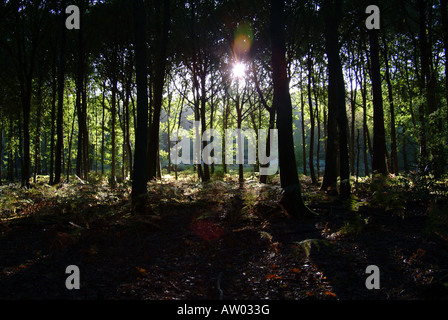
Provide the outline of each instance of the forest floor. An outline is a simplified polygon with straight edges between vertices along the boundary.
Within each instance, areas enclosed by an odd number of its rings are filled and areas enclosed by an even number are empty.
[[[446,184],[419,178],[392,179],[373,192],[369,180],[353,184],[353,197],[344,203],[323,193],[305,178],[301,179],[305,203],[318,214],[313,220],[297,221],[288,216],[279,205],[281,190],[277,181],[265,185],[249,179],[242,186],[230,178],[203,184],[185,177],[177,181],[170,179],[150,183],[145,215],[132,215],[129,200],[130,184],[121,184],[113,189],[101,182],[83,183],[78,180],[52,187],[40,181],[30,189],[24,190],[14,184],[0,186],[0,299],[67,299],[158,300],[181,299],[270,299],[274,300],[331,299],[377,300],[390,299],[448,299],[448,216],[446,198],[448,188]],[[77,265],[80,271],[81,289],[69,291],[65,285],[68,265]],[[366,289],[366,280],[369,276],[365,269],[370,265],[378,266],[380,273],[380,289]]]

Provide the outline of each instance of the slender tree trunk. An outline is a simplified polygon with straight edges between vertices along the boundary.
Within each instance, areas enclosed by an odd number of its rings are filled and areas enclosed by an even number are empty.
[[[16,162],[15,168],[16,172],[16,179],[20,179],[19,172],[19,166],[21,171],[23,171],[24,162],[23,149],[23,125],[21,121],[21,114],[19,114],[18,117],[18,122],[17,129],[19,138],[19,142],[18,153],[19,157],[17,157],[17,151],[15,156]],[[23,179],[23,175],[22,173],[22,177]],[[20,164],[20,166],[17,165]]]
[[[36,123],[36,127],[35,148],[34,169],[33,182],[36,183],[37,181],[37,175],[41,173],[41,128],[42,106],[42,78],[40,74],[39,76],[37,94],[37,102]]]
[[[102,134],[101,151],[101,174],[104,175],[104,170],[105,150],[105,104],[105,96],[106,86],[105,81],[103,85],[102,100],[102,131],[101,136]]]
[[[51,122],[50,151],[50,162],[49,183],[51,186],[54,182],[54,158],[55,138],[55,134],[56,130],[55,126],[56,116],[56,107],[57,85],[56,62],[56,58],[54,60],[52,71],[53,69],[52,88],[52,94],[51,117]],[[55,55],[56,56],[56,52]]]
[[[227,175],[227,165],[225,159],[226,150],[225,147],[225,132],[228,127],[229,107],[229,99],[226,92],[223,105],[224,110],[223,111],[223,126],[222,145],[222,153],[223,173]]]
[[[116,77],[117,77],[116,70],[112,74],[113,80],[112,78],[111,107],[111,164],[110,183],[113,188],[116,184],[116,132],[115,128],[116,124],[116,118],[117,84],[118,81]],[[117,52],[115,49],[114,55],[114,59],[116,59]]]
[[[352,83],[353,82],[353,78],[351,76],[351,70],[350,72],[350,100],[351,112],[350,133],[350,149],[349,147],[350,153],[350,170],[353,176],[354,174],[355,176],[355,128],[356,108],[356,96],[357,88],[356,84],[354,89]]]
[[[313,78],[313,83],[314,91],[313,89],[314,94],[315,106],[316,111],[317,129],[317,144],[316,157],[317,177],[319,180],[320,176],[320,146],[321,134],[320,115],[318,103],[318,95],[317,88],[314,82],[314,76]]]
[[[144,202],[142,198],[147,192],[146,184],[147,180],[147,152],[146,148],[147,144],[148,108],[147,83],[146,48],[146,39],[145,35],[146,25],[144,10],[143,0],[133,0],[134,34],[136,73],[137,97],[137,124],[135,138],[135,148],[132,185],[132,205],[135,213],[142,213],[144,210]]]
[[[390,158],[391,156],[391,166],[392,172],[396,175],[398,175],[398,165],[397,142],[396,134],[395,115],[395,111],[393,95],[392,86],[390,77],[390,73],[389,60],[387,48],[387,41],[383,41],[384,43],[384,47],[383,52],[385,64],[385,76],[388,89],[388,95],[390,110],[390,115],[391,153]]]
[[[360,137],[360,130],[361,129],[357,128],[356,146],[356,182],[358,182],[359,174],[359,164],[360,158],[359,160],[360,154],[360,147],[359,143]]]
[[[200,108],[201,116],[201,124],[202,134],[205,132],[206,128],[206,80],[205,78],[206,74],[206,70],[202,70],[200,77],[201,87],[201,104]],[[209,165],[204,162],[203,165],[203,181],[205,182],[210,180],[210,174]],[[202,142],[203,148],[204,148],[209,144],[205,141]]]
[[[438,168],[439,161],[435,146],[438,143],[431,138],[437,133],[433,130],[437,123],[431,123],[429,116],[430,115],[437,110],[433,75],[431,73],[431,59],[430,55],[431,49],[431,44],[428,40],[427,29],[427,10],[431,10],[424,0],[419,0],[417,1],[419,13],[419,39],[421,67],[421,88],[426,101],[420,106],[420,119],[422,123],[422,143],[421,150],[420,169],[424,171],[427,166],[431,166],[437,176],[440,174],[440,168]],[[428,140],[426,134],[430,135]]]
[[[157,168],[158,160],[157,162],[159,143],[159,130],[161,106],[162,106],[163,89],[165,80],[166,68],[166,60],[169,25],[170,21],[170,1],[163,1],[163,24],[157,61],[155,68],[154,91],[154,110],[150,126],[150,130],[148,152],[148,159],[149,163],[148,168],[148,179],[151,180],[157,177]]]
[[[307,173],[307,169],[306,150],[306,139],[305,130],[304,111],[304,104],[303,91],[301,88],[301,94],[300,92],[301,100],[301,122],[302,142],[302,151],[303,173],[306,177]]]
[[[404,171],[407,172],[409,171],[408,165],[407,154],[407,144],[406,142],[407,140],[405,132],[403,132],[402,137],[402,149],[403,159]]]
[[[12,141],[13,141],[14,134],[14,130],[13,117],[10,117],[9,121],[8,142],[7,146],[8,152],[7,176],[6,179],[11,182],[14,180],[14,153]]]
[[[439,129],[444,125],[439,117],[435,113],[438,109],[438,103],[436,94],[437,76],[437,69],[432,67],[432,57],[431,53],[432,49],[432,5],[427,5],[426,1],[422,0],[418,0],[419,18],[419,35],[420,53],[422,73],[422,84],[425,88],[426,108],[425,122],[429,136],[428,142],[429,152],[429,156],[427,164],[436,177],[440,177],[442,175],[446,161],[442,155],[444,147],[441,142],[439,136]],[[427,13],[429,21],[427,23]]]
[[[22,187],[29,188],[30,186],[30,180],[29,182],[30,174],[31,161],[30,154],[30,130],[29,126],[30,124],[31,102],[31,78],[30,82],[22,85],[21,96],[22,94],[22,103],[23,125],[23,154],[22,177]]]
[[[244,172],[243,168],[244,156],[244,141],[242,138],[241,132],[242,126],[242,110],[241,106],[237,108],[237,129],[241,130],[238,130],[237,139],[237,143],[238,147],[241,151],[239,154],[239,159],[236,161],[240,164],[238,165],[239,181],[240,183],[244,182]],[[238,101],[239,105],[240,101]]]
[[[309,110],[310,114],[310,136],[309,159],[309,163],[311,179],[313,184],[317,183],[314,167],[314,146],[315,126],[314,113],[312,99],[311,85],[312,79],[311,81],[312,75],[312,60],[310,56],[308,56],[308,81],[307,85]]]
[[[301,187],[298,175],[294,151],[294,147],[292,127],[292,107],[289,89],[289,82],[287,76],[285,53],[286,52],[285,41],[285,27],[284,2],[273,0],[271,2],[271,17],[270,34],[272,49],[272,73],[274,94],[273,101],[273,107],[277,112],[278,146],[279,152],[280,176],[281,186],[284,192],[283,197],[281,202],[288,213],[296,217],[311,214],[311,212],[304,204],[301,194]]]
[[[329,126],[325,173],[322,188],[324,190],[333,189],[337,182],[337,174],[338,168],[340,173],[340,198],[348,198],[350,194],[350,172],[348,152],[347,127],[347,120],[345,104],[345,88],[341,62],[339,52],[338,29],[342,14],[342,4],[341,0],[335,0],[327,3],[324,11],[326,20],[325,29],[326,48],[328,59],[328,65],[329,85],[328,92]],[[337,143],[331,141],[335,136],[336,126],[338,130]],[[339,167],[337,163],[336,144],[339,148]]]
[[[384,122],[383,107],[382,93],[380,69],[379,53],[378,30],[376,29],[368,30],[370,47],[371,67],[371,75],[373,99],[373,119],[374,123],[373,146],[372,170],[383,175],[387,175],[388,173],[386,162],[386,146]]]
[[[63,0],[61,8],[60,21],[61,35],[60,48],[58,60],[58,106],[57,123],[56,127],[57,135],[56,149],[55,160],[55,174],[54,183],[57,184],[61,182],[63,147],[63,111],[64,89],[65,65],[65,45],[66,39],[65,16],[65,12],[66,2],[67,1]]]
[[[370,175],[369,164],[368,149],[368,145],[370,140],[368,131],[367,122],[367,101],[366,96],[367,92],[366,83],[366,76],[364,73],[364,85],[361,84],[362,105],[363,111],[363,153],[365,176],[369,176]]]
[[[66,179],[68,183],[70,180],[70,174],[72,170],[72,155],[71,157],[72,151],[72,147],[74,132],[74,127],[76,116],[76,108],[74,108],[72,123],[71,131],[69,141],[68,151],[67,168],[67,174],[66,172],[67,179]]]
[[[3,156],[2,158],[3,152],[3,119],[0,126],[0,185],[2,185],[2,172]]]
[[[88,175],[90,167],[89,152],[89,133],[88,126],[87,103],[87,76],[86,74],[86,78],[84,81],[84,86],[82,94],[82,105],[83,127],[83,168],[84,174],[83,179],[87,181],[88,179]]]
[[[445,95],[447,105],[448,103],[448,51],[448,20],[447,15],[448,15],[447,11],[448,7],[447,5],[448,1],[446,0],[441,0],[441,16],[443,35],[443,39],[445,55]],[[447,107],[446,122],[447,124],[448,122],[448,109]]]
[[[78,141],[77,146],[76,169],[76,174],[78,177],[82,177],[82,168],[83,154],[82,156],[83,150],[83,132],[84,134],[83,125],[83,119],[81,101],[81,93],[83,89],[83,75],[82,66],[81,49],[79,49],[78,66],[78,73],[76,93],[76,99],[75,108],[77,112],[78,124]],[[81,43],[81,38],[78,42]]]
[[[126,132],[126,147],[128,159],[128,164],[130,176],[132,177],[133,167],[133,160],[131,144],[130,139],[130,117],[129,106],[130,88],[130,83],[129,86],[128,90],[126,94],[125,107],[125,114],[126,122],[125,120]]]
[[[270,157],[271,135],[271,130],[274,129],[275,125],[275,111],[272,107],[268,109],[269,113],[269,124],[268,133],[266,139],[266,157]],[[260,175],[260,182],[263,183],[267,183],[267,175]]]

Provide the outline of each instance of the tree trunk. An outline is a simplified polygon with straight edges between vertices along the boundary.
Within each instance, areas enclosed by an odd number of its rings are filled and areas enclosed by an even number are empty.
[[[436,70],[432,70],[431,52],[432,48],[431,37],[431,20],[427,23],[426,19],[427,11],[429,11],[429,19],[431,19],[431,14],[432,6],[427,6],[426,1],[422,0],[418,0],[419,18],[419,22],[420,26],[419,31],[419,37],[421,65],[422,72],[421,75],[421,82],[422,88],[425,87],[424,95],[426,99],[426,108],[421,110],[427,113],[422,118],[424,121],[424,126],[429,134],[428,144],[429,150],[429,156],[428,161],[423,160],[431,169],[436,177],[440,177],[443,173],[445,161],[442,156],[443,152],[443,146],[438,138],[438,128],[442,127],[441,118],[430,116],[438,110],[436,91]]]
[[[61,45],[59,54],[58,65],[58,109],[56,129],[57,133],[56,151],[55,158],[55,174],[54,183],[57,184],[61,182],[62,165],[63,147],[63,111],[64,89],[65,67],[65,46],[66,38],[65,17],[65,13],[66,1],[62,0],[60,22],[61,34],[62,34],[60,43]]]
[[[301,123],[302,143],[302,151],[303,173],[306,177],[307,173],[307,169],[306,150],[306,139],[305,130],[304,111],[304,104],[303,91],[301,87],[301,94],[300,92],[301,100]]]
[[[101,151],[101,174],[104,175],[104,170],[105,150],[105,104],[105,97],[106,85],[104,81],[103,85],[102,98],[102,131],[101,136],[102,134]]]
[[[295,159],[292,126],[292,107],[289,89],[289,81],[287,77],[286,63],[285,54],[286,50],[285,45],[285,27],[284,2],[273,0],[271,2],[271,15],[270,34],[272,49],[272,73],[274,94],[273,101],[273,107],[277,112],[277,120],[280,173],[281,186],[284,191],[282,201],[283,206],[288,213],[296,217],[309,215],[311,212],[304,204],[301,194],[301,187],[298,175]]]
[[[314,96],[316,113],[317,127],[317,144],[316,157],[317,177],[319,180],[320,176],[320,149],[321,135],[320,116],[318,100],[318,94],[316,86],[314,80],[314,76],[313,78]]]
[[[146,148],[147,144],[148,108],[147,85],[146,47],[146,39],[145,35],[146,25],[143,2],[143,0],[133,0],[134,34],[136,74],[137,96],[137,124],[135,136],[135,147],[132,186],[132,205],[135,213],[142,213],[144,210],[144,203],[143,198],[147,191],[146,185],[147,179],[147,150]]]
[[[78,35],[79,33],[78,46],[78,65],[76,87],[76,98],[75,107],[77,111],[78,125],[78,142],[77,146],[76,169],[76,174],[78,177],[82,177],[83,147],[83,132],[84,134],[83,125],[82,104],[81,100],[83,88],[83,65],[82,40],[82,29],[80,29]]]
[[[365,68],[364,71],[364,75],[363,77],[364,81],[364,85],[361,84],[362,107],[363,109],[363,153],[365,176],[369,176],[370,174],[369,166],[368,147],[370,141],[367,124],[367,96],[366,79]]]
[[[275,111],[272,107],[268,109],[269,113],[269,124],[268,133],[266,139],[266,157],[270,157],[271,135],[271,130],[274,129],[275,125]],[[260,175],[260,182],[263,183],[267,183],[267,175]]]
[[[313,184],[317,183],[314,167],[314,146],[315,126],[314,113],[312,99],[311,85],[312,79],[311,81],[312,75],[312,60],[310,56],[308,56],[308,62],[307,60],[308,68],[308,81],[307,85],[309,110],[310,114],[310,136],[309,159],[309,163],[311,179]]]
[[[114,69],[112,82],[111,99],[111,138],[111,166],[110,179],[109,181],[112,187],[115,187],[116,183],[116,132],[115,128],[116,124],[116,118],[117,84],[117,76],[115,68]],[[114,50],[114,55],[113,59],[117,59],[117,50]]]
[[[52,84],[52,94],[51,117],[51,122],[50,151],[50,162],[49,183],[51,186],[54,182],[54,158],[55,138],[55,134],[56,130],[55,126],[56,116],[56,107],[57,85],[56,62],[56,58],[54,60],[52,71],[53,71]],[[56,56],[57,53],[55,53],[55,58]]]
[[[166,60],[168,36],[170,17],[170,1],[163,1],[163,24],[159,50],[155,67],[154,92],[154,110],[151,121],[150,128],[148,151],[148,180],[151,180],[157,177],[157,167],[158,163],[157,159],[158,155],[159,137],[160,114],[161,110],[164,84],[165,80],[166,66]]]
[[[374,125],[373,144],[373,148],[372,171],[384,175],[388,174],[386,163],[386,146],[384,122],[381,78],[380,69],[379,52],[378,33],[378,29],[368,30],[370,47],[371,69],[371,75],[373,99],[373,119]]]
[[[390,113],[391,147],[391,166],[392,172],[396,175],[398,175],[398,165],[397,142],[396,134],[395,117],[395,111],[392,87],[390,76],[389,59],[387,49],[387,45],[388,45],[387,41],[383,41],[384,48],[383,51],[385,63],[385,76],[388,89],[388,96],[390,108]]]
[[[443,39],[445,55],[445,97],[447,105],[448,103],[448,51],[448,20],[447,15],[448,15],[447,11],[448,7],[447,5],[448,1],[446,0],[441,0],[441,16],[443,35]],[[448,109],[447,107],[446,121],[448,124]]]
[[[2,167],[3,161],[2,157],[3,151],[3,119],[0,126],[0,185],[2,185]]]
[[[341,198],[347,198],[350,194],[350,172],[347,141],[347,120],[345,104],[345,89],[341,62],[339,54],[338,31],[340,21],[342,13],[342,1],[336,0],[327,3],[324,9],[325,18],[325,30],[326,50],[328,58],[328,80],[329,84],[328,93],[328,137],[325,172],[322,189],[332,191],[336,186],[337,181],[338,169],[340,174],[340,194]],[[339,149],[339,157],[337,155],[337,146]],[[337,164],[339,158],[339,168]]]
[[[354,79],[352,77],[352,72],[353,71],[349,70],[350,90],[350,107],[351,111],[350,134],[350,146],[349,150],[350,158],[350,171],[352,175],[355,175],[355,126],[356,110],[356,106],[357,86],[356,84],[354,89],[352,84]]]
[[[39,76],[37,92],[37,102],[36,125],[35,147],[34,168],[33,182],[36,183],[37,181],[37,175],[42,173],[41,172],[41,135],[42,101],[42,77],[40,74]]]
[[[203,69],[201,73],[200,79],[201,85],[201,104],[200,108],[201,116],[201,124],[202,134],[205,132],[206,128],[206,82],[205,75],[206,77],[206,72],[205,68]],[[210,174],[209,165],[204,162],[203,165],[203,181],[206,182],[210,180]],[[209,144],[205,141],[202,142],[203,148],[204,148]]]
[[[71,157],[72,151],[72,146],[74,131],[74,127],[76,116],[76,108],[74,108],[73,116],[72,121],[71,131],[69,141],[68,150],[67,169],[66,175],[67,179],[66,179],[68,183],[70,181],[70,177],[72,161],[72,155]]]
[[[7,175],[6,179],[11,182],[14,180],[14,153],[12,141],[13,141],[14,134],[14,130],[13,117],[10,117],[9,121],[8,140],[7,148],[8,150],[8,158],[7,171]]]

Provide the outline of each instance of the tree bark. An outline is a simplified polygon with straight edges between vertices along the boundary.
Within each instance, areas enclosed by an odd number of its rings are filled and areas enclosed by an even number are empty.
[[[64,0],[62,2],[60,17],[61,38],[60,45],[61,45],[58,60],[58,103],[57,122],[56,126],[57,136],[56,146],[55,161],[55,174],[54,183],[57,184],[61,182],[63,147],[63,112],[64,90],[65,64],[66,29],[65,24],[65,13],[66,1]]]
[[[146,148],[147,144],[148,108],[147,85],[146,45],[146,38],[145,36],[146,24],[143,5],[143,0],[133,0],[134,34],[135,56],[137,95],[137,124],[135,136],[135,142],[134,161],[132,181],[132,205],[135,213],[140,213],[144,211],[144,203],[143,198],[147,191],[146,185],[147,179],[147,152]]]
[[[101,132],[102,130],[101,136],[102,134],[101,151],[101,174],[104,175],[104,170],[105,150],[105,103],[105,97],[106,85],[104,81],[103,85],[102,98],[102,127]]]
[[[157,178],[157,167],[158,163],[157,159],[158,155],[159,137],[160,114],[161,112],[162,101],[166,70],[166,60],[168,36],[168,32],[170,20],[170,1],[163,1],[163,24],[161,38],[159,43],[160,47],[157,57],[157,62],[155,68],[154,91],[154,108],[151,121],[150,128],[148,151],[148,181]]]
[[[395,109],[393,95],[392,86],[390,76],[389,58],[387,48],[387,42],[383,41],[384,48],[383,52],[385,63],[385,76],[388,89],[388,95],[390,110],[390,117],[391,151],[391,167],[394,174],[398,176],[398,165],[397,142],[396,134],[395,115]]]
[[[39,75],[37,94],[36,101],[37,99],[36,125],[36,129],[35,144],[34,148],[35,152],[34,163],[34,167],[33,182],[36,183],[37,181],[37,175],[41,173],[41,132],[42,110],[42,81],[43,83],[42,75]]]
[[[386,162],[386,146],[384,121],[382,93],[379,54],[378,30],[374,29],[368,30],[370,47],[371,69],[371,75],[373,99],[373,120],[374,124],[373,145],[372,171],[386,176],[388,173]]]
[[[312,99],[311,85],[312,79],[312,60],[310,56],[308,56],[307,67],[308,65],[308,81],[307,86],[308,96],[308,100],[310,116],[310,137],[309,158],[309,162],[310,174],[313,185],[317,183],[314,166],[314,147],[315,127],[315,123],[313,106]]]
[[[51,117],[51,122],[50,151],[50,162],[49,183],[51,186],[54,182],[54,159],[55,139],[55,135],[56,129],[55,125],[56,117],[56,107],[57,85],[57,72],[56,74],[57,53],[55,52],[52,70],[52,94]]]
[[[340,174],[340,198],[347,198],[350,194],[350,170],[348,153],[347,126],[347,118],[345,104],[345,88],[341,62],[339,52],[338,29],[342,14],[342,4],[341,0],[335,0],[327,3],[324,9],[325,21],[325,36],[326,50],[328,58],[328,73],[329,77],[328,100],[328,136],[326,160],[324,179],[322,186],[322,190],[334,189],[337,182],[338,169]],[[336,150],[337,146],[339,150],[339,169],[338,167]]]
[[[284,194],[281,202],[288,213],[295,217],[311,215],[311,211],[304,204],[301,194],[301,187],[298,175],[294,151],[294,147],[292,127],[292,107],[289,89],[289,82],[287,75],[285,53],[285,29],[284,2],[273,0],[271,2],[271,15],[270,34],[272,49],[272,73],[274,93],[273,102],[273,107],[277,112],[277,120],[280,174],[281,187],[282,187]]]
[[[306,140],[305,129],[304,110],[304,104],[303,91],[301,87],[301,94],[300,92],[301,100],[301,123],[302,143],[302,155],[303,169],[303,173],[306,177],[307,173],[307,169],[306,150]]]
[[[446,103],[448,103],[448,50],[448,21],[447,14],[448,16],[447,10],[448,4],[447,6],[448,1],[446,0],[441,0],[441,17],[443,33],[443,39],[445,55],[445,93]],[[448,124],[448,109],[447,107],[446,121]]]
[[[116,115],[117,93],[117,71],[114,66],[112,76],[111,105],[111,164],[110,183],[112,187],[115,187],[116,183],[116,132],[115,128],[116,124]],[[116,60],[117,58],[117,48],[115,48],[113,55],[113,59]],[[117,46],[117,44],[114,45]]]
[[[206,70],[204,66],[204,70],[201,71],[200,79],[201,85],[201,104],[200,108],[201,116],[201,124],[202,134],[205,132],[206,128],[206,80],[205,78],[206,74]],[[210,180],[210,174],[209,165],[205,163],[203,163],[203,181],[205,182]],[[202,147],[204,148],[209,144],[205,141],[202,142]]]
[[[3,119],[0,125],[0,185],[2,185],[2,165],[3,161],[2,157],[3,151]]]

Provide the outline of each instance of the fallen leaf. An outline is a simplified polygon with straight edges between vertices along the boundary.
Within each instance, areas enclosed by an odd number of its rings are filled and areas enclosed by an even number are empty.
[[[294,273],[299,274],[301,273],[301,270],[297,268],[293,268],[290,270]]]
[[[275,274],[269,274],[265,276],[266,280],[275,279],[281,279],[281,276],[279,276]]]
[[[138,267],[136,267],[136,270],[139,275],[144,276],[148,276],[148,274],[146,270],[146,269]]]

